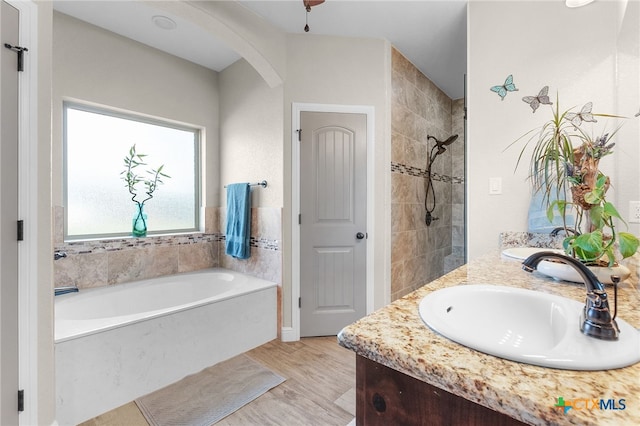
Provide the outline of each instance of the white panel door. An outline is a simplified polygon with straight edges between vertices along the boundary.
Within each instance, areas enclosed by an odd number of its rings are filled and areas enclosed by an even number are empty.
[[[300,333],[302,337],[309,336],[335,335],[345,326],[366,315],[366,114],[315,112],[301,112],[300,181]]]
[[[18,202],[18,91],[17,53],[6,48],[3,44],[18,45],[18,33],[19,11],[2,0],[0,7],[0,32],[1,36],[0,55],[0,170],[0,425],[18,425],[18,419],[18,316],[18,247],[17,236]]]

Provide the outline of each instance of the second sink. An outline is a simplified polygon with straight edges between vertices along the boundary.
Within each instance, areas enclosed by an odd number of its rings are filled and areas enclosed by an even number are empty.
[[[581,370],[602,370],[625,367],[640,361],[640,332],[624,321],[617,319],[620,330],[619,341],[606,341],[583,335],[580,330],[580,316],[584,303],[556,295],[518,288],[483,284],[469,284],[450,287],[432,292],[421,301],[419,307],[420,316],[430,328],[455,342],[482,352],[507,359],[535,365],[564,369]]]

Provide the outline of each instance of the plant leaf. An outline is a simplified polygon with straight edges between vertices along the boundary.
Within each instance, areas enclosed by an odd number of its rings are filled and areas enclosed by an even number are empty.
[[[557,200],[553,201],[548,207],[546,211],[546,215],[549,222],[551,223],[553,222],[554,214],[553,210],[557,202]]]
[[[609,259],[608,266],[610,267],[614,266],[615,262],[615,254],[612,246],[609,246],[604,252],[604,253],[607,257]]]
[[[604,211],[603,207],[599,206],[600,205],[595,205],[589,210],[590,212],[591,223],[593,224],[595,228],[601,229],[602,228],[606,225],[605,220],[603,216],[603,211]]]
[[[577,236],[574,242],[574,246],[581,249],[583,256],[579,256],[586,260],[593,260],[601,256],[603,251],[603,235],[601,231],[597,230],[590,233],[585,233]]]
[[[632,234],[625,232],[618,232],[619,249],[624,259],[635,254],[638,249],[640,242],[637,237]]]
[[[602,188],[596,185],[596,187],[591,191],[585,194],[584,197],[585,201],[589,203],[589,204],[596,205],[600,203],[603,199],[604,192],[604,188]]]
[[[603,207],[604,212],[607,216],[612,217],[619,218],[617,219],[623,220],[622,218],[612,203],[606,201]]]

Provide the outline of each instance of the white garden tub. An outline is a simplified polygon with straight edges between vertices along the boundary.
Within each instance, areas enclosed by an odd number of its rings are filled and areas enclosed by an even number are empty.
[[[55,335],[57,420],[60,425],[77,424],[210,366],[277,338],[277,284],[232,271],[215,268],[206,270],[87,290],[55,297]]]

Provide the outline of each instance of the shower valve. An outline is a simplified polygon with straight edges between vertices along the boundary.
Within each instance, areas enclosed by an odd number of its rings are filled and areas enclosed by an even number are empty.
[[[431,225],[432,221],[439,220],[439,218],[432,216],[431,212],[427,211],[426,215],[425,220],[426,225],[429,226]]]

